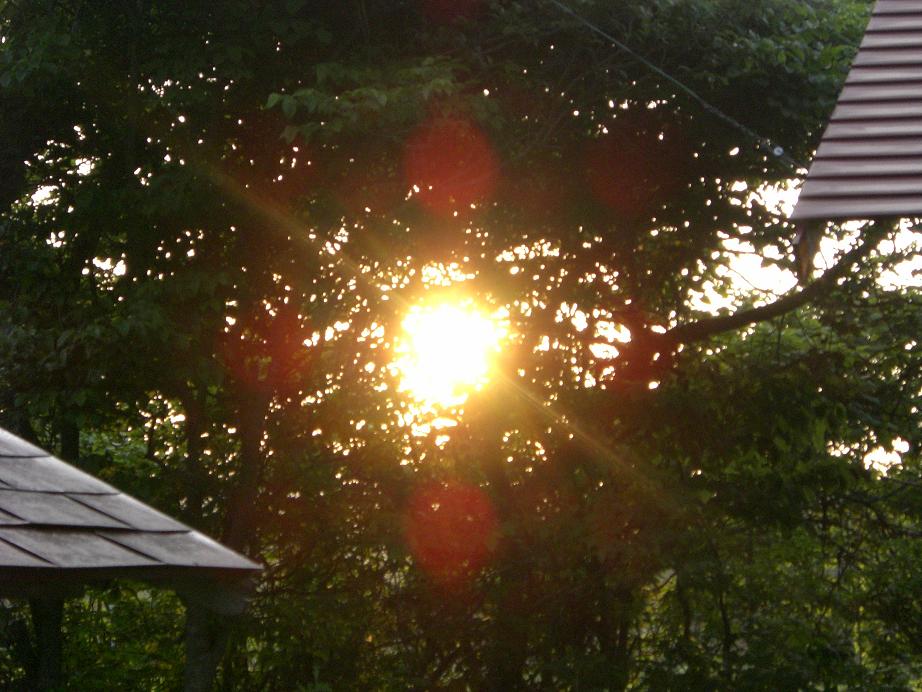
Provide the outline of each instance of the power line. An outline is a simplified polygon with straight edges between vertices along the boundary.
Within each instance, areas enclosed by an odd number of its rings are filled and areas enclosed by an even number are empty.
[[[578,13],[569,6],[560,0],[547,0],[553,5],[617,47],[656,74],[665,79],[694,100],[705,110],[726,123],[740,131],[753,140],[765,151],[775,158],[783,162],[794,170],[807,169],[805,165],[797,161],[787,154],[784,148],[775,144],[769,139],[759,134],[712,104],[690,87],[668,73],[661,68]]]

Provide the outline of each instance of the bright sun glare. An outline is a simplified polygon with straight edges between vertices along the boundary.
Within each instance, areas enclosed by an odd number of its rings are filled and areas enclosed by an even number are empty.
[[[396,363],[401,373],[401,388],[426,404],[446,407],[463,403],[469,391],[484,385],[489,377],[492,359],[498,350],[506,331],[500,321],[462,303],[443,303],[412,308],[403,322],[403,334],[397,346],[400,357]]]

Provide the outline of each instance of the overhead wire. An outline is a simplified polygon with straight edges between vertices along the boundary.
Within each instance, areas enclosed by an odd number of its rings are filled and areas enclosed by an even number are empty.
[[[781,161],[796,172],[805,171],[807,166],[791,157],[782,146],[776,144],[718,108],[690,87],[594,23],[577,12],[561,0],[546,0],[551,4],[618,48],[651,71],[666,80],[697,103],[707,112],[744,134],[757,143],[760,148],[776,160]]]

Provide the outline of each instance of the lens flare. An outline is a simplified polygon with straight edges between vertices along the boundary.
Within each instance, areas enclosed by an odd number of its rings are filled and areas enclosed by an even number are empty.
[[[408,546],[418,565],[431,577],[444,586],[461,586],[488,562],[498,543],[498,520],[489,497],[476,486],[461,483],[451,482],[443,485],[432,484],[419,489],[412,495],[405,517],[405,530]]]
[[[498,159],[487,137],[472,123],[465,120],[444,118],[428,121],[421,126],[408,138],[403,164],[406,185],[417,190],[415,197],[429,211],[438,216],[450,218],[455,211],[466,209],[470,212],[470,205],[490,198],[495,190],[499,175]]]
[[[499,350],[506,331],[500,321],[462,303],[443,303],[413,308],[403,321],[403,335],[397,343],[398,358],[396,365],[401,375],[401,389],[410,393],[414,398],[428,405],[447,407],[463,403],[469,392],[484,385],[489,378],[492,359]]]

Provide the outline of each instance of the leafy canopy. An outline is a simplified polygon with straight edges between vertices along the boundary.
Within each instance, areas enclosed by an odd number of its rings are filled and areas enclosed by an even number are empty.
[[[789,270],[791,230],[757,191],[787,182],[794,173],[750,136],[550,2],[264,2],[104,4],[0,2],[0,377],[4,420],[125,488],[263,560],[267,568],[248,616],[236,624],[220,673],[226,689],[394,689],[463,686],[473,689],[626,689],[903,688],[918,682],[920,583],[913,575],[919,514],[917,300],[913,289],[883,289],[876,277],[904,258],[874,249],[888,229],[869,225],[830,275],[779,300],[741,289],[731,270],[737,252],[756,252],[766,264]],[[803,161],[809,159],[865,22],[867,1],[693,0],[619,4],[570,0],[568,7],[686,84],[708,103]],[[494,381],[437,427],[399,387],[392,343],[408,310],[422,300],[461,297],[507,315],[510,335]],[[73,689],[103,689],[115,683],[80,663],[90,642],[123,641],[142,614],[160,634],[175,626],[173,600],[112,591],[113,612],[96,618],[97,595],[70,605],[68,652]],[[160,654],[169,635],[157,634],[146,655],[120,644],[106,667],[124,688],[167,689],[176,684],[180,661]],[[888,474],[867,466],[866,454],[876,448],[905,450]],[[10,684],[25,680],[12,635],[2,657]],[[711,313],[701,298],[719,296],[737,307]]]

